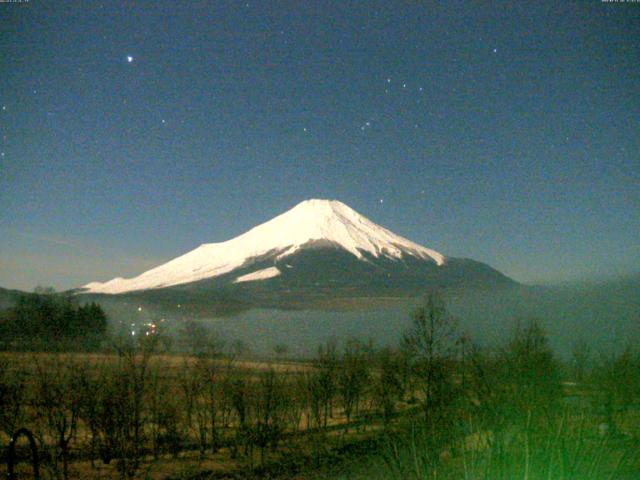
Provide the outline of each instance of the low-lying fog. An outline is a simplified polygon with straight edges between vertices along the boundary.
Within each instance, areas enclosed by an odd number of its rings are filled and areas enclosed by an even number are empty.
[[[535,318],[546,328],[551,344],[559,355],[568,356],[574,344],[583,340],[595,351],[606,352],[623,348],[633,340],[640,338],[640,277],[636,276],[621,280],[580,285],[523,287],[514,291],[473,293],[469,292],[446,297],[450,312],[457,321],[459,331],[468,333],[474,341],[486,345],[496,344],[505,339],[516,324]],[[365,341],[371,339],[376,346],[396,344],[411,320],[411,313],[417,301],[404,301],[393,306],[366,311],[303,311],[253,310],[231,317],[205,319],[201,321],[229,342],[240,340],[256,354],[270,354],[276,345],[285,344],[290,355],[305,356],[315,353],[318,345],[331,338],[343,340],[353,336]],[[173,325],[174,332],[180,326]],[[154,312],[156,318],[162,314]],[[168,316],[167,323],[172,323]]]

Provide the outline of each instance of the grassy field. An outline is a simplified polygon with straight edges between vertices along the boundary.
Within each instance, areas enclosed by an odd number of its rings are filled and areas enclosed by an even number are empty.
[[[394,402],[393,414],[385,419],[371,391],[361,397],[358,413],[348,420],[338,398],[332,399],[327,418],[314,418],[313,407],[300,395],[298,405],[282,407],[288,415],[274,445],[256,438],[239,438],[240,419],[225,402],[225,387],[221,386],[212,401],[218,400],[216,418],[219,422],[217,446],[201,445],[197,426],[179,414],[184,430],[178,446],[154,445],[154,435],[162,423],[151,405],[146,408],[135,472],[131,478],[167,479],[234,478],[316,478],[385,479],[389,478],[542,479],[633,479],[640,474],[639,450],[640,412],[635,408],[618,409],[616,432],[603,431],[605,414],[592,407],[594,392],[570,382],[562,390],[560,414],[532,420],[532,415],[543,415],[538,411],[529,414],[527,421],[517,419],[500,430],[481,421],[479,414],[459,403],[446,422],[450,431],[445,440],[441,431],[428,430],[418,401],[407,403],[410,393]],[[34,398],[42,386],[43,368],[62,382],[71,371],[92,377],[121,369],[122,357],[115,354],[95,354],[3,353],[0,358],[4,366],[4,377],[24,375],[22,420],[36,434],[41,450],[41,473],[43,478],[64,478],[61,467],[54,467],[56,452],[53,422],[74,416],[60,411],[61,403],[49,414],[38,413]],[[238,378],[257,389],[267,375],[282,379],[281,387],[288,396],[308,393],[304,381],[323,369],[312,362],[211,359],[206,361],[207,370],[229,378]],[[92,446],[92,432],[88,420],[79,412],[72,438],[68,454],[68,477],[102,479],[129,477],[115,458],[106,465]],[[203,358],[178,355],[148,355],[145,368],[152,372],[143,402],[151,402],[158,380],[167,386],[166,392],[185,414],[189,409],[188,399],[181,390],[185,378],[202,368]],[[21,478],[31,478],[23,441],[19,443],[20,459],[17,468]],[[269,425],[268,412],[254,406],[252,425]],[[6,446],[10,438],[3,432],[0,445]],[[211,410],[212,404],[202,404],[203,409]]]
[[[2,353],[1,357],[4,384],[19,394],[15,399],[20,411],[13,426],[25,426],[34,432],[40,448],[43,476],[53,478],[64,477],[64,467],[56,464],[68,462],[67,473],[69,478],[116,478],[128,476],[116,457],[106,465],[101,459],[105,446],[109,445],[115,457],[126,448],[119,443],[129,441],[136,460],[134,478],[187,478],[205,474],[212,478],[244,478],[248,471],[257,476],[292,475],[310,462],[320,462],[335,449],[377,435],[383,426],[374,399],[363,393],[350,419],[337,399],[323,400],[318,383],[324,369],[309,362],[216,359],[178,355],[121,356],[116,354],[44,353]],[[107,408],[122,409],[124,416],[110,420],[124,425],[100,425],[100,415],[108,412],[99,408],[102,400]],[[24,476],[27,472],[26,439],[17,444],[21,454],[18,469]],[[70,439],[64,462],[55,440],[62,434]],[[140,409],[141,418],[138,426],[126,424],[133,421],[125,411]],[[140,398],[136,399],[136,380],[144,369],[146,378],[139,382]],[[8,446],[9,436],[7,431],[0,433],[0,446]],[[399,401],[394,403],[399,413],[408,408],[407,403]],[[108,396],[122,394],[122,400],[109,403]],[[116,388],[123,375],[130,383]],[[140,429],[135,446],[136,426]]]

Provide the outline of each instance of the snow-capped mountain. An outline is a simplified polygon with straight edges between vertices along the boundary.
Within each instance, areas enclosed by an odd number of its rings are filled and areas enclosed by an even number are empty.
[[[91,282],[76,292],[105,299],[105,294],[114,300],[146,302],[184,310],[187,304],[194,314],[212,315],[224,314],[254,307],[277,308],[331,308],[335,305],[368,305],[373,298],[386,299],[410,297],[424,293],[425,289],[474,286],[489,287],[514,284],[512,280],[487,265],[468,259],[448,257],[393,233],[371,221],[339,201],[313,199],[302,202],[290,210],[228,241],[206,244],[134,278],[116,278],[104,283]]]
[[[446,261],[444,255],[410,241],[374,223],[340,201],[312,199],[304,201],[288,211],[266,222],[233,239],[224,242],[205,244],[177,258],[130,279],[116,278],[104,283],[93,282],[84,286],[87,292],[115,294],[137,290],[156,289],[194,282],[220,276],[255,263],[256,259],[269,255],[276,261],[284,259],[300,250],[322,242],[345,250],[358,259],[365,260],[365,255],[399,260],[406,256],[433,262],[441,267]],[[275,277],[281,273],[277,267],[273,266],[237,277],[236,282],[256,281]]]

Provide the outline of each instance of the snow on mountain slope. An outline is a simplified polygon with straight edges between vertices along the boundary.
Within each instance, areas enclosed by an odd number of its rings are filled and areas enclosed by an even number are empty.
[[[188,283],[223,275],[251,262],[254,258],[272,254],[279,260],[314,242],[321,241],[330,242],[343,248],[358,258],[363,260],[363,251],[375,257],[383,256],[399,260],[404,254],[435,262],[438,266],[445,264],[445,257],[439,253],[405,239],[374,223],[339,201],[312,199],[300,203],[290,210],[264,223],[233,239],[219,243],[205,244],[181,256],[131,279],[115,278],[105,283],[91,282],[83,287],[87,293],[105,293],[114,294],[137,290],[153,289]]]
[[[262,280],[270,278],[277,276],[281,273],[277,267],[267,267],[269,268],[259,270],[239,277],[235,279],[233,283],[238,283],[250,281]]]

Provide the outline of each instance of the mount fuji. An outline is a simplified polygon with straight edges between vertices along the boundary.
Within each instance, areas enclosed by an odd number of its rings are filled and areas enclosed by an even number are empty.
[[[340,201],[312,199],[300,203],[288,211],[228,241],[204,244],[181,256],[132,278],[126,279],[118,277],[106,282],[93,282],[83,286],[77,293],[89,295],[128,297],[170,305],[187,305],[203,311],[223,311],[254,307],[305,308],[332,304],[341,299],[412,296],[434,287],[494,286],[516,284],[511,279],[485,264],[471,260],[449,257],[395,234],[371,221]]]

